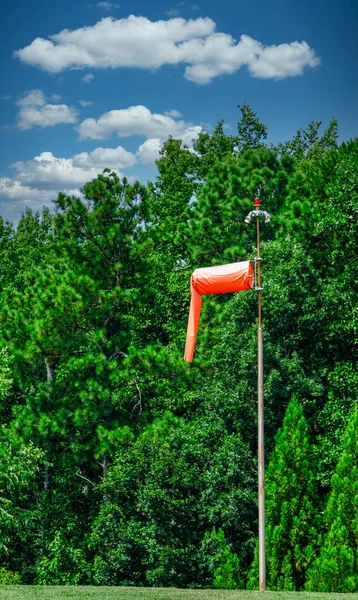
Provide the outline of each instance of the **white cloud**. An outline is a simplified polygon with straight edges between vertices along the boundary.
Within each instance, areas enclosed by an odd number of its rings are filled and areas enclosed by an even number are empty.
[[[4,94],[0,96],[0,99],[6,101],[11,100],[12,96],[11,98],[11,95],[7,94]]]
[[[156,69],[164,65],[185,64],[185,78],[199,84],[206,84],[219,75],[231,74],[246,66],[253,77],[280,79],[302,74],[305,68],[318,66],[320,60],[305,41],[266,46],[246,35],[242,35],[238,43],[230,34],[215,32],[215,22],[209,18],[186,19],[176,18],[152,22],[148,18],[132,16],[117,20],[110,17],[104,18],[93,26],[88,26],[71,31],[66,29],[57,34],[49,36],[49,39],[39,38],[34,39],[31,44],[15,52],[14,55],[27,64],[35,65],[51,73],[57,73],[69,68],[110,68],[133,67],[148,69]]]
[[[191,126],[186,128],[184,132],[180,135],[174,136],[172,137],[176,137],[181,138],[182,142],[186,145],[190,147],[191,147],[193,142],[197,139],[203,128],[200,126]]]
[[[40,90],[32,90],[25,93],[21,99],[16,103],[19,107],[19,112],[17,116],[17,129],[28,130],[35,126],[44,127],[53,126],[59,124],[63,124],[75,123],[77,120],[77,111],[65,104],[49,104],[44,93]]]
[[[320,63],[314,52],[304,40],[302,43],[294,42],[290,44],[282,44],[278,46],[270,46],[264,47],[257,42],[257,49],[255,58],[252,59],[248,65],[250,73],[255,77],[269,79],[271,78],[280,79],[291,76],[303,75],[302,74],[306,66],[315,66]]]
[[[43,205],[51,205],[52,200],[56,199],[59,191],[72,195],[81,195],[80,188],[87,182],[94,178],[106,167],[116,171],[121,178],[122,174],[119,169],[132,167],[138,160],[136,155],[129,152],[120,146],[116,148],[97,148],[90,153],[84,152],[67,159],[56,157],[50,152],[43,152],[32,160],[15,162],[11,167],[15,170],[14,180],[7,177],[0,177],[0,213],[14,223],[18,220],[21,212],[28,206],[35,210],[41,210]],[[134,177],[129,177],[130,182]]]
[[[109,137],[114,133],[123,138],[133,135],[142,135],[148,138],[157,138],[164,140],[170,136],[183,139],[184,143],[190,144],[191,140],[199,135],[201,128],[200,126],[195,126],[182,120],[175,120],[169,115],[152,113],[149,109],[144,106],[139,105],[130,107],[126,109],[113,110],[103,114],[98,120],[91,118],[86,119],[80,123],[77,129],[80,135],[80,140],[89,139],[103,139]]]
[[[114,10],[120,8],[120,5],[116,3],[107,1],[102,1],[97,4],[98,7],[108,11]]]
[[[56,157],[50,152],[43,152],[29,161],[19,161],[10,166],[15,170],[14,180],[7,177],[0,178],[0,208],[2,214],[6,213],[6,218],[11,220],[18,219],[21,211],[28,205],[35,210],[40,210],[44,204],[50,205],[52,200],[56,199],[59,191],[72,195],[80,195],[79,189],[87,182],[94,178],[106,167],[113,169],[121,176],[119,169],[132,167],[137,161],[136,155],[128,152],[122,147],[116,148],[98,148],[89,153],[81,153],[67,159]]]
[[[26,204],[29,203],[42,206],[43,202],[48,201],[52,195],[54,199],[58,193],[50,191],[34,189],[21,183],[20,181],[16,181],[6,177],[0,177],[0,203],[4,203],[4,200],[22,201]]]
[[[94,103],[91,101],[79,100],[81,101],[78,101],[81,106],[85,108],[90,106]]]
[[[121,146],[110,148],[99,147],[89,152],[81,152],[69,158],[57,157],[51,152],[43,152],[29,160],[15,162],[11,167],[14,171],[14,178],[0,177],[0,212],[13,222],[17,221],[22,210],[27,206],[40,211],[43,205],[51,205],[51,201],[55,199],[59,191],[72,195],[80,195],[80,188],[87,182],[93,179],[106,167],[116,171],[121,178],[124,171],[138,165],[153,166],[158,158],[164,141],[170,135],[181,138],[189,147],[202,128],[180,119],[180,112],[173,109],[165,114],[151,113],[145,106],[135,106],[127,109],[106,113],[97,121],[88,118],[79,125],[82,133],[95,139],[116,132],[121,138],[137,134],[147,138],[138,148],[137,152],[130,152]],[[26,93],[20,101],[20,109],[23,119],[27,109],[48,107],[46,98],[41,90],[33,90]],[[128,180],[135,180],[132,175]],[[28,121],[26,126],[31,126]]]
[[[49,206],[56,199],[59,191],[72,195],[81,195],[80,188],[87,182],[93,179],[105,168],[109,168],[117,172],[118,176],[123,177],[122,169],[130,169],[136,164],[140,163],[146,166],[154,166],[163,144],[163,138],[148,138],[144,143],[140,145],[136,153],[129,152],[121,146],[114,148],[107,148],[99,147],[92,151],[79,153],[70,158],[55,157],[52,152],[44,152],[30,160],[24,161],[18,161],[11,165],[15,172],[14,178],[0,177],[0,213],[15,224],[18,220],[21,212],[27,206],[39,212],[45,204]],[[201,127],[184,125],[182,137],[186,143],[190,145],[192,138],[197,137]],[[128,181],[134,181],[136,177],[130,176]]]
[[[161,149],[162,145],[162,141],[157,138],[153,139],[149,139],[145,142],[139,146],[137,153],[138,158],[141,163],[148,166],[154,165],[156,160],[160,157],[159,153]]]
[[[56,157],[50,152],[43,152],[38,156],[31,160],[25,161],[19,161],[10,166],[15,169],[16,175],[16,181],[31,188],[42,189],[60,190],[72,188],[78,188],[94,178],[106,167],[112,168],[119,173],[118,168],[132,166],[136,161],[135,156],[120,147],[115,149],[109,149],[99,148],[90,153],[82,153],[70,158],[62,158]]]
[[[89,73],[82,77],[81,80],[84,83],[89,83],[96,77],[91,73]]]
[[[0,213],[2,217],[16,225],[21,217],[21,213],[28,207],[35,211],[41,212],[44,205],[51,207],[53,200],[57,200],[58,190],[48,189],[41,189],[33,188],[15,180],[5,177],[0,177]],[[78,189],[68,189],[61,190],[66,194],[78,196],[81,195]]]
[[[103,148],[101,147],[97,148],[91,152],[85,152],[75,155],[72,160],[73,165],[87,169],[90,168],[95,168],[97,171],[107,167],[113,169],[125,169],[132,168],[136,162],[136,155],[126,150],[123,147],[119,146],[116,148]]]

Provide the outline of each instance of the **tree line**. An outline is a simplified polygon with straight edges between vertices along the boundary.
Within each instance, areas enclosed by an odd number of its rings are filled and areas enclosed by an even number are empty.
[[[265,429],[267,468],[267,564],[269,589],[358,592],[358,496],[357,329],[358,139],[339,145],[336,119],[322,134],[320,121],[298,130],[292,140],[275,145],[267,143],[267,128],[247,104],[242,105],[236,133],[228,134],[220,121],[212,133],[202,132],[191,150],[171,137],[164,144],[157,163],[158,174],[154,182],[131,184],[108,169],[83,187],[81,198],[60,193],[51,210],[45,208],[41,215],[26,209],[17,227],[0,220],[0,581],[6,583],[130,585],[258,589],[257,538],[256,292],[205,297],[195,359],[190,366],[183,359],[190,295],[190,275],[195,268],[251,259],[255,256],[254,231],[243,221],[256,195],[273,219],[262,228],[264,341]]]

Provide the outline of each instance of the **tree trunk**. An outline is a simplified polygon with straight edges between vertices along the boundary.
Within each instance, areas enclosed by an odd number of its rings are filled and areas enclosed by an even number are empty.
[[[108,453],[107,455],[106,451],[103,456],[103,462],[102,464],[103,468],[103,472],[104,474],[108,471],[109,465]]]

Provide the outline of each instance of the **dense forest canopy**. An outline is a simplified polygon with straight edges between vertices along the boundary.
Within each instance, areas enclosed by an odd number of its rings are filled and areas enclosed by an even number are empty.
[[[0,221],[0,581],[5,583],[142,585],[194,587],[257,588],[256,361],[257,298],[255,292],[205,297],[194,364],[182,361],[190,299],[189,280],[194,268],[251,259],[255,256],[255,231],[243,221],[256,195],[273,218],[262,230],[265,408],[267,475],[267,563],[270,590],[358,591],[358,497],[357,342],[358,140],[339,144],[336,120],[322,133],[320,121],[298,130],[293,139],[274,146],[267,143],[267,128],[246,103],[234,135],[227,134],[221,121],[212,133],[201,133],[192,150],[170,137],[164,144],[157,164],[158,174],[155,182],[131,184],[108,169],[83,187],[81,198],[59,194],[53,210],[44,209],[42,215],[26,211],[17,227]]]

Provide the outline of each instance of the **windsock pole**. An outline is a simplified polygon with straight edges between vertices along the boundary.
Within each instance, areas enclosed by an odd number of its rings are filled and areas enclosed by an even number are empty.
[[[265,545],[265,475],[264,452],[264,408],[263,385],[263,347],[262,324],[261,297],[261,268],[260,245],[260,221],[258,216],[256,217],[257,239],[257,276],[258,298],[258,493],[259,527],[259,587],[260,591],[265,591],[266,587],[266,568]]]
[[[259,591],[266,591],[266,570],[265,533],[265,475],[264,452],[264,405],[263,382],[263,347],[262,324],[261,299],[261,268],[260,245],[260,217],[264,217],[266,224],[270,219],[270,215],[265,211],[260,210],[260,199],[255,197],[254,204],[255,210],[250,212],[246,217],[245,222],[250,223],[252,218],[256,218],[257,245],[256,270],[257,275],[256,288],[258,295],[258,510],[259,532]]]

